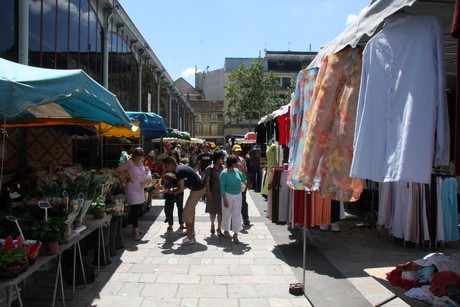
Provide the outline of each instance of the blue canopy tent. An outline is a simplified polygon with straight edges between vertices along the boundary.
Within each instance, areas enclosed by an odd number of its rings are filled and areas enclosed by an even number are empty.
[[[140,132],[141,136],[146,137],[162,137],[167,135],[167,128],[162,117],[152,112],[133,112],[129,111],[127,114],[129,118],[133,121],[137,120],[139,123]]]
[[[97,130],[98,135],[109,137],[133,137],[137,138],[144,137],[154,137],[154,138],[166,136],[167,134],[167,130],[166,126],[162,117],[152,112],[134,112],[128,111],[126,113],[131,121],[137,126],[139,126],[139,130],[135,131],[130,130],[125,127],[119,127],[106,124],[104,125],[96,125],[95,127]]]
[[[133,130],[133,125],[115,95],[110,92],[90,77],[83,70],[57,70],[32,67],[11,62],[0,58],[0,120],[4,127],[21,126],[36,126],[66,124],[84,124],[104,122],[116,126],[124,126]]]

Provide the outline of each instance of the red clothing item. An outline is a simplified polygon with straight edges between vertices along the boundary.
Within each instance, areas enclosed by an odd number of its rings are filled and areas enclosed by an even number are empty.
[[[289,111],[285,114],[281,115],[277,117],[277,120],[279,128],[279,144],[282,145],[287,146],[290,140],[289,141],[290,135],[290,113]]]
[[[439,297],[441,297],[447,294],[448,287],[458,282],[460,282],[460,277],[456,273],[447,271],[442,271],[444,272],[438,272],[434,274],[431,282],[430,291],[435,295]]]
[[[418,287],[418,282],[416,281],[410,281],[402,278],[401,276],[403,271],[403,267],[407,265],[405,264],[398,264],[395,269],[388,273],[386,273],[387,277],[387,279],[390,283],[391,285],[401,287],[406,291],[407,291],[414,287]]]

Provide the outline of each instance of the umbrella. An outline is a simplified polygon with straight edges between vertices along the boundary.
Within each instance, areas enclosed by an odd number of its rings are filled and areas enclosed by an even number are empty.
[[[190,141],[191,139],[190,134],[187,132],[183,132],[173,128],[167,128],[167,137],[170,138],[174,138],[186,140]]]
[[[132,112],[128,111],[126,113],[133,124],[139,127],[140,129],[136,131],[132,131],[124,127],[120,127],[104,124],[96,125],[97,130],[99,135],[110,137],[134,137],[138,138],[142,136],[145,137],[152,137],[156,138],[166,136],[167,134],[166,126],[162,117],[152,112]]]
[[[60,70],[32,67],[8,61],[0,58],[0,119],[4,126],[28,126],[66,124],[85,124],[97,122],[104,122],[112,125],[123,126],[132,129],[134,127],[115,95],[110,92],[90,77],[83,70]]]
[[[151,112],[127,112],[128,117],[132,120],[136,120],[139,121],[139,126],[141,135],[145,137],[161,137],[167,135],[167,129],[165,124],[163,118],[155,113]]]

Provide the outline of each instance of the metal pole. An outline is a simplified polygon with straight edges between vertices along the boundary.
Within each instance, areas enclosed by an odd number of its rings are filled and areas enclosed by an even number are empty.
[[[306,211],[307,213],[306,198],[307,192],[308,191],[304,190],[303,209],[304,209],[303,216],[303,230],[302,228],[303,234],[303,260],[302,264],[303,270],[303,275],[302,282],[303,294],[306,295],[305,292],[305,281],[306,261],[306,224],[307,216]]]

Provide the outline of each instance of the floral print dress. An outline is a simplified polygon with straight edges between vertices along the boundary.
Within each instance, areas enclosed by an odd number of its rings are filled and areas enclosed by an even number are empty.
[[[362,53],[362,47],[354,48],[350,47],[325,57],[319,70],[310,106],[305,115],[307,126],[301,161],[296,179],[310,188],[314,183],[316,178],[320,178],[320,184],[319,188],[322,197],[327,197],[339,201],[354,201],[360,198],[363,187],[363,179],[349,177],[353,153],[354,131],[361,75]]]
[[[290,128],[291,134],[289,145],[290,149],[289,153],[287,181],[289,188],[297,190],[304,190],[305,186],[297,180],[295,175],[298,173],[305,141],[305,133],[307,129],[307,122],[304,115],[309,107],[312,96],[318,70],[318,68],[314,68],[312,69],[305,69],[299,72],[296,82],[296,87],[290,103],[290,114],[291,118],[290,122],[291,130]]]

